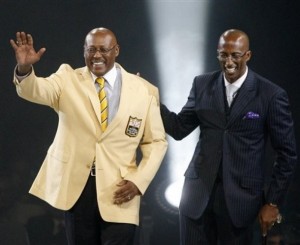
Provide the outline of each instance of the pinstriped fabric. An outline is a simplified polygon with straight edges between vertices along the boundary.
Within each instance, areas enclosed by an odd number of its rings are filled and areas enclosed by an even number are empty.
[[[161,112],[166,132],[179,141],[192,132],[195,128],[199,127],[200,131],[199,139],[193,156],[185,173],[185,178],[180,205],[180,213],[193,219],[199,219],[206,208],[215,181],[218,176],[222,178],[226,202],[233,224],[237,227],[242,227],[251,224],[256,217],[259,209],[264,201],[281,204],[297,161],[296,148],[293,125],[287,94],[283,89],[257,74],[249,69],[247,77],[235,98],[230,110],[226,110],[226,97],[223,77],[221,72],[206,73],[195,78],[186,104],[178,114],[170,112],[165,106],[161,105]],[[276,157],[273,174],[268,192],[264,195],[265,178],[263,169],[265,164],[265,148],[269,137],[272,145],[276,152]]]
[[[103,77],[101,77],[96,79],[96,82],[99,83],[100,87],[99,93],[98,94],[100,102],[101,116],[101,128],[103,132],[104,132],[107,127],[108,121],[108,103],[106,95],[104,88],[105,81]]]
[[[204,228],[202,224],[196,220],[193,220],[188,217],[181,215],[180,216],[180,233],[182,234],[180,237],[180,245],[189,245],[193,244],[198,245],[205,245],[209,244],[206,238],[206,234],[204,234]],[[216,239],[218,234],[214,234]]]

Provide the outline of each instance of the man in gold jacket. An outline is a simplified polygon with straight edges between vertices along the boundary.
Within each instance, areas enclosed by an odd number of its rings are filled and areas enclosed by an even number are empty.
[[[14,82],[19,96],[31,102],[49,106],[55,110],[59,119],[57,131],[53,142],[49,148],[45,159],[31,188],[30,193],[44,200],[54,207],[65,211],[65,217],[67,236],[69,245],[87,245],[132,244],[136,226],[139,222],[140,199],[158,170],[167,149],[165,133],[160,115],[158,89],[138,76],[126,72],[115,60],[119,54],[120,48],[114,33],[105,28],[97,28],[92,30],[87,34],[84,45],[84,55],[86,66],[81,68],[75,69],[66,64],[61,65],[57,71],[46,78],[36,76],[32,65],[39,61],[46,49],[42,48],[36,52],[33,46],[33,39],[31,35],[23,32],[16,32],[16,40],[10,41],[15,53],[17,64],[14,77]],[[105,81],[104,89],[108,105],[107,127],[102,130],[100,103],[98,94],[102,87],[94,81],[101,76]],[[137,162],[137,151],[139,147],[142,154],[141,160]]]

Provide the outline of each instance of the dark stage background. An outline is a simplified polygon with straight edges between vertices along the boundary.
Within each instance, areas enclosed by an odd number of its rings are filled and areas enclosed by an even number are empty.
[[[39,76],[48,76],[57,69],[61,63],[69,63],[74,68],[84,66],[83,51],[83,43],[86,33],[96,27],[104,26],[114,31],[121,46],[121,54],[117,60],[130,72],[139,72],[148,80],[160,87],[158,73],[158,65],[155,60],[150,23],[145,1],[140,0],[0,0],[0,171],[0,244],[17,245],[21,244],[42,245],[66,245],[61,212],[54,209],[27,193],[54,136],[57,124],[57,116],[51,109],[24,101],[17,96],[12,80],[15,63],[14,54],[9,42],[17,31],[25,31],[33,35],[36,48],[44,47],[48,49],[42,59],[34,68]],[[300,141],[299,79],[300,75],[299,51],[300,35],[299,21],[300,17],[300,1],[294,0],[269,1],[249,0],[228,0],[212,1],[206,0],[211,3],[208,22],[207,45],[205,53],[199,53],[199,57],[205,57],[205,73],[219,68],[216,58],[216,47],[220,34],[228,28],[238,28],[247,32],[250,38],[253,55],[249,67],[286,89],[289,95],[294,118],[298,146]],[[177,245],[179,232],[178,227],[177,210],[168,206],[161,197],[167,177],[166,169],[172,164],[166,157],[154,181],[149,188],[142,202],[141,225],[136,240],[137,245]],[[283,224],[275,230],[282,232],[283,244],[300,244],[300,205],[299,195],[300,171],[298,167],[288,195],[286,207],[283,211],[285,219]],[[168,1],[151,0],[158,3],[183,5],[196,3],[197,0]],[[192,81],[185,81],[186,86],[191,86]],[[31,243],[25,242],[28,236]],[[185,68],[183,59],[181,69]],[[271,163],[271,151],[268,151]],[[10,239],[6,244],[3,239]],[[180,19],[180,8],[177,15]]]

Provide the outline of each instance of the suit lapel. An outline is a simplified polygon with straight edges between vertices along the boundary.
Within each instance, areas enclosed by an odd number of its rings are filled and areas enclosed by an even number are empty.
[[[136,96],[133,91],[134,91],[130,81],[130,77],[126,71],[118,64],[116,62],[116,66],[121,70],[121,77],[122,83],[121,87],[120,100],[119,108],[114,118],[111,123],[109,123],[107,128],[101,136],[102,138],[107,136],[111,132],[119,125],[124,118],[128,117],[128,111],[131,103],[135,103],[131,100]],[[85,83],[85,87],[92,106],[98,120],[100,127],[101,121],[100,108],[100,104],[94,84],[91,82],[92,78],[89,71],[86,67],[82,70],[81,74],[83,77],[83,82]]]
[[[224,85],[223,76],[221,72],[219,76],[217,79],[217,81],[213,89],[213,103],[215,103],[216,107],[216,108],[220,108],[220,113],[217,114],[220,115],[225,115],[225,105],[224,100],[225,102],[224,93]],[[222,122],[224,119],[224,117],[222,117]]]
[[[253,73],[249,68],[248,73],[246,79],[241,87],[235,100],[231,108],[230,114],[227,126],[231,126],[235,120],[239,117],[246,106],[254,99],[256,92],[256,84]]]
[[[82,80],[83,80],[84,85],[83,87],[86,91],[87,95],[90,100],[92,107],[95,113],[99,123],[100,126],[101,122],[100,107],[100,104],[96,89],[95,90],[95,86],[92,81],[92,77],[90,72],[87,67],[85,67],[80,71],[83,78]]]
[[[102,137],[105,137],[117,127],[124,119],[124,118],[128,117],[128,111],[131,103],[135,103],[130,99],[135,97],[134,93],[132,92],[133,90],[128,74],[120,65],[116,63],[116,65],[121,71],[121,81],[122,81],[120,97],[120,102],[118,110],[115,116],[112,121],[108,125],[107,129],[105,131],[102,135]]]

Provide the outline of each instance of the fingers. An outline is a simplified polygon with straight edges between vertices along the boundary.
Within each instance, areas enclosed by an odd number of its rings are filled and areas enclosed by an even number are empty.
[[[120,204],[131,201],[139,192],[137,186],[136,188],[135,184],[129,181],[124,180],[117,184],[117,186],[121,187],[114,193],[114,204],[120,205]]]
[[[45,53],[46,49],[47,48],[41,48],[37,53],[37,54],[39,58],[39,60],[44,53]]]
[[[26,40],[27,44],[32,46],[33,44],[33,39],[31,35],[29,34],[27,34],[26,37],[27,37]]]
[[[26,45],[27,43],[27,37],[25,32],[17,32],[16,35],[16,42],[15,42],[17,46],[19,46]]]
[[[267,236],[268,231],[271,230],[275,223],[276,222],[270,222],[272,223],[263,222],[265,223],[261,223],[262,236],[264,237]]]
[[[278,224],[281,223],[282,219],[282,217],[280,214],[278,215],[276,220],[268,221],[264,221],[261,219],[259,220],[260,222],[262,234],[263,237],[267,236],[268,231],[271,230],[276,223]]]
[[[11,46],[15,49],[13,50],[17,50],[19,46],[20,48],[23,44],[22,35],[24,39],[24,35],[26,40],[26,35],[23,31],[23,35],[22,32],[17,32],[16,35],[16,40],[11,39],[10,42]],[[27,45],[27,39],[26,41],[25,39],[24,44],[26,43]]]
[[[16,39],[17,37],[17,43],[20,45],[32,45],[33,43],[32,36],[29,34],[24,33],[26,32],[17,32]]]
[[[263,237],[267,236],[268,226],[266,222],[264,222],[260,219],[261,230],[262,234]]]
[[[18,48],[18,44],[12,39],[11,38],[10,43],[11,45],[14,50],[16,50]]]
[[[24,33],[26,32],[17,32],[16,35],[16,40],[11,39],[10,42],[13,48],[15,48],[20,47],[24,45],[28,45],[33,46],[33,39],[31,35],[29,34]]]
[[[17,32],[16,35],[16,41],[12,39],[11,38],[10,43],[14,50],[17,50],[18,47],[21,43],[20,32]]]
[[[22,41],[21,38],[21,34],[22,33],[18,32],[16,34],[16,44],[17,46],[21,45]]]
[[[118,197],[115,197],[114,202],[114,204],[119,204],[117,205],[131,201],[135,196],[136,195],[131,194],[127,194],[123,196],[116,198]]]
[[[21,32],[20,35],[21,41],[20,39],[21,43],[19,44],[23,45],[26,45],[27,43],[27,37],[25,32]]]

